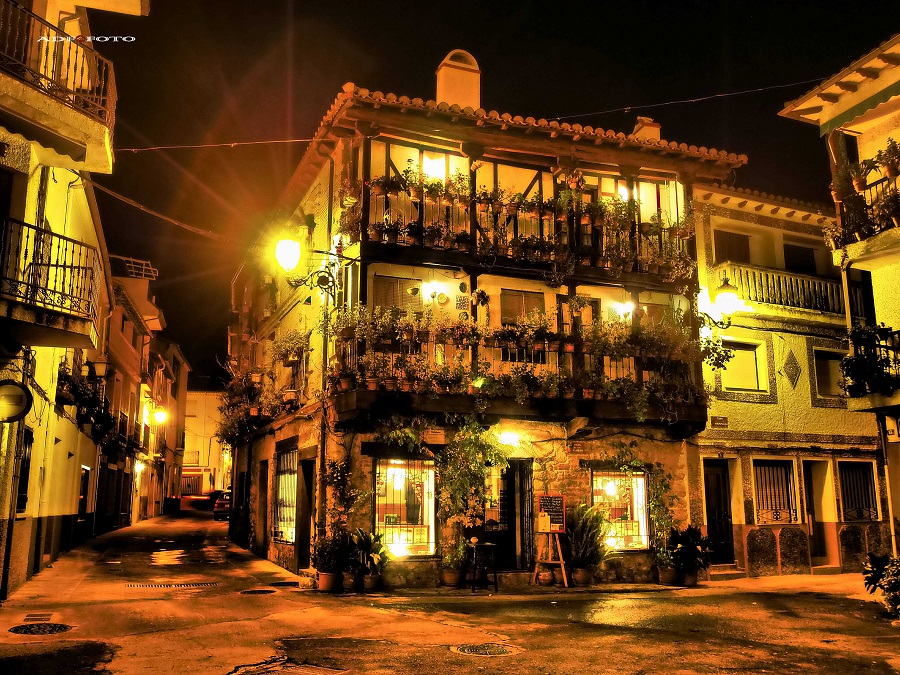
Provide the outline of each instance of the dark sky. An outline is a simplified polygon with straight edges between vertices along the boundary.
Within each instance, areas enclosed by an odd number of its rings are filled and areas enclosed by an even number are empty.
[[[482,107],[516,115],[555,118],[829,77],[900,30],[900,1],[856,3],[813,0],[721,2],[506,2],[499,0],[472,2],[296,2],[281,0],[153,0],[149,17],[125,17],[98,11],[90,14],[93,35],[134,35],[135,41],[102,44],[99,51],[114,62],[119,98],[114,142],[117,148],[309,137],[344,82],[426,99],[435,97],[434,71],[443,57],[454,47],[471,51],[482,69]],[[305,144],[134,153],[118,151],[113,176],[95,176],[98,182],[184,222],[250,242],[285,185]],[[738,172],[735,185],[828,204],[826,147],[813,127],[776,116],[783,104],[813,87],[806,84],[703,102],[581,117],[570,121],[629,133],[638,113],[661,121],[663,138],[749,155],[749,164]],[[168,320],[170,335],[181,344],[197,374],[214,375],[216,358],[225,359],[229,283],[242,256],[241,247],[220,244],[186,232],[98,193],[109,252],[151,260],[161,273],[154,289]]]

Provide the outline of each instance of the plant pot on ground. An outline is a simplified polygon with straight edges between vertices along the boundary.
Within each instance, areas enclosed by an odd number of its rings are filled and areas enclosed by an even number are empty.
[[[604,513],[598,506],[589,506],[585,504],[580,504],[571,509],[566,522],[565,555],[568,564],[573,570],[572,580],[579,585],[589,585],[593,579],[593,569],[612,556],[612,552],[604,542],[608,528],[608,522]]]
[[[315,566],[318,573],[317,590],[324,592],[338,592],[341,588],[343,575],[342,571],[345,566],[347,557],[347,547],[345,542],[340,536],[332,535],[323,538],[316,542],[314,558]]]
[[[688,586],[696,585],[699,571],[708,569],[710,562],[710,556],[708,540],[696,526],[688,525],[683,529],[671,528],[668,541],[668,546],[674,567],[682,584]]]

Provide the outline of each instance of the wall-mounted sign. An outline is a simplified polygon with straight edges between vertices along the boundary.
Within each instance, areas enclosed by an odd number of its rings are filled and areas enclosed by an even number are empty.
[[[722,416],[711,416],[709,420],[711,428],[728,428],[729,424],[728,417]]]
[[[8,379],[0,381],[0,423],[13,422],[23,419],[31,410],[33,403],[33,397],[29,389],[21,383]]]
[[[538,494],[538,533],[565,533],[565,497],[562,495]]]

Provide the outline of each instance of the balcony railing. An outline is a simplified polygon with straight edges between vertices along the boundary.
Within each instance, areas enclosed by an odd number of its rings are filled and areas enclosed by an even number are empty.
[[[118,411],[117,429],[117,433],[121,442],[126,442],[128,435],[128,415],[122,411]]]
[[[839,314],[845,314],[844,297],[842,285],[839,281],[776,269],[730,262],[723,262],[712,269],[716,279],[727,277],[739,290],[741,297],[751,303],[760,303]],[[853,316],[862,316],[862,290],[857,284],[850,287],[850,302]]]
[[[887,176],[870,184],[861,192],[848,196],[840,203],[841,233],[834,238],[836,246],[847,245],[857,241],[863,241],[884,231],[900,226],[900,198],[898,194],[900,178]]]
[[[66,105],[110,127],[113,125],[116,96],[113,65],[81,41],[61,31],[49,23],[10,0],[0,0],[0,69],[43,92]]]
[[[8,217],[4,223],[0,245],[0,296],[37,307],[96,321],[100,275],[99,259],[95,248],[77,241]]]
[[[394,195],[372,195],[369,199],[369,213],[352,224],[350,238],[379,243],[406,245],[423,249],[459,251],[491,265],[499,259],[557,272],[560,276],[569,276],[585,269],[599,269],[613,276],[631,272],[655,274],[667,281],[682,281],[692,277],[695,269],[686,233],[677,228],[659,228],[638,220],[622,228],[607,226],[600,217],[576,210],[543,209],[539,211],[504,206],[495,208],[475,202],[431,203],[415,199],[405,192]]]
[[[858,398],[871,393],[889,397],[895,390],[900,389],[900,331],[882,325],[878,327],[872,326],[855,326],[850,332],[850,342],[853,348],[852,353],[841,361],[841,369],[844,376],[847,395],[852,398]]]

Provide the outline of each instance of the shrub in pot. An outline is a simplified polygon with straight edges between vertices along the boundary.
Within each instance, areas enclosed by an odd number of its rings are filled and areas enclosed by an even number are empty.
[[[347,544],[343,538],[337,535],[330,535],[316,542],[314,554],[316,568],[318,575],[318,581],[317,590],[324,592],[335,592],[341,590],[342,578],[342,572],[347,559]]]
[[[388,558],[388,552],[382,541],[382,535],[368,532],[359,527],[352,536],[352,540],[357,558],[358,567],[362,575],[362,579],[365,590],[376,590],[380,585],[384,566]]]
[[[441,578],[443,585],[451,587],[460,587],[462,580],[462,570],[466,562],[466,549],[465,542],[460,538],[454,542],[445,547],[442,558],[441,567]]]
[[[593,579],[593,569],[612,556],[612,552],[606,545],[604,541],[608,528],[608,521],[603,511],[596,506],[589,506],[583,503],[576,506],[571,510],[566,523],[566,552],[567,563],[572,570],[572,580],[578,585],[589,585]]]
[[[703,535],[700,529],[691,524],[682,529],[672,527],[669,534],[668,547],[671,555],[673,566],[682,585],[689,586],[696,585],[699,571],[708,569],[710,562],[710,555],[707,537]]]

